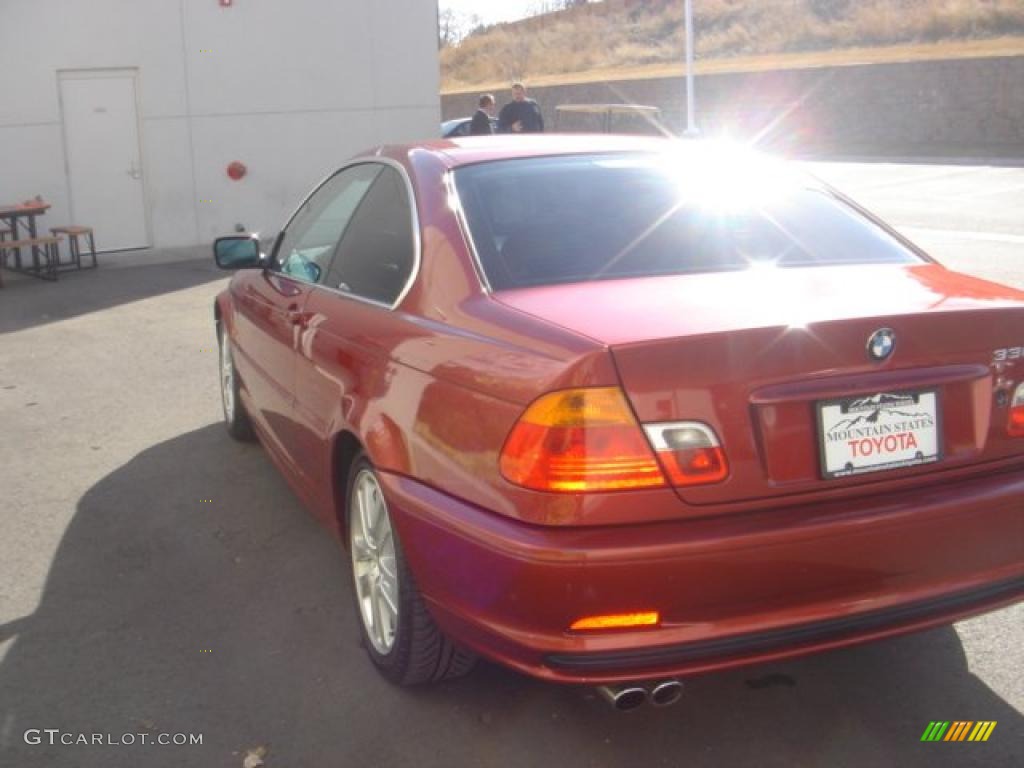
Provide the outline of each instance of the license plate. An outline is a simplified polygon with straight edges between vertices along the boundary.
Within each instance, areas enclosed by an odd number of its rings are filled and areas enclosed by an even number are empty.
[[[937,461],[940,457],[940,439],[938,397],[935,391],[880,393],[866,396],[818,402],[817,406],[822,473],[825,478],[835,478],[918,465]]]

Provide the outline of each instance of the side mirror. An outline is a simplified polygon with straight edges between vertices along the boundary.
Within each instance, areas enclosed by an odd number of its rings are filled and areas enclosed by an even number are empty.
[[[224,236],[216,239],[213,246],[215,261],[221,269],[230,270],[260,268],[264,268],[266,263],[261,254],[259,238],[249,235]]]

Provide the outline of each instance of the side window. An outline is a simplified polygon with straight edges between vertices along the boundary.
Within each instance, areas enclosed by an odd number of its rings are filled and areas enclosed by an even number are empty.
[[[277,262],[281,272],[306,282],[322,283],[335,248],[353,214],[381,171],[382,166],[375,164],[360,164],[344,170],[333,176],[304,203],[288,226],[277,252]]]
[[[390,305],[398,298],[413,269],[415,244],[411,218],[410,201],[406,187],[400,174],[392,168],[384,168],[367,194],[344,234],[325,282],[327,286]]]

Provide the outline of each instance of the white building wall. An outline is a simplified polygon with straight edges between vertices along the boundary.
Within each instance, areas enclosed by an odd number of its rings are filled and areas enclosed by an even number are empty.
[[[242,224],[254,231],[273,232],[312,185],[349,156],[372,145],[437,136],[439,118],[435,3],[425,0],[235,0],[229,9],[212,0],[0,0],[0,204],[14,203],[39,194],[54,205],[43,221],[48,226],[70,221],[57,71],[68,69],[137,68],[143,168],[152,244],[159,247],[203,243]],[[245,163],[249,174],[239,182],[229,180],[224,169],[234,159]]]

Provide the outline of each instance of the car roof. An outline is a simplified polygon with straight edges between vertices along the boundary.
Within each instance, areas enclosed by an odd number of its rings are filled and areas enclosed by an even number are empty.
[[[660,153],[668,150],[688,152],[698,152],[704,143],[698,140],[645,136],[621,136],[602,134],[501,134],[489,136],[456,137],[411,144],[382,146],[370,154],[384,155],[398,159],[407,158],[413,153],[427,152],[436,156],[449,168],[496,160],[548,156],[629,152],[644,153]]]

